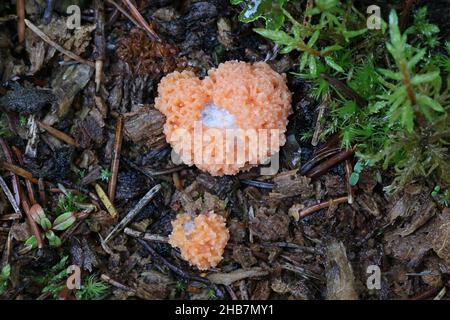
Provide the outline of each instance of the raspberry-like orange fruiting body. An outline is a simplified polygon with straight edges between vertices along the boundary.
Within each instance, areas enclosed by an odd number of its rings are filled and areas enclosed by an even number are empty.
[[[216,266],[222,259],[223,252],[229,238],[229,232],[226,226],[224,217],[211,212],[205,214],[201,214],[195,217],[189,214],[179,214],[172,223],[173,230],[169,238],[169,242],[172,246],[180,249],[182,257],[192,265],[196,266],[199,270],[205,270]]]
[[[228,61],[209,71],[207,76],[201,81],[192,71],[173,72],[162,79],[158,87],[158,96],[155,101],[155,107],[166,116],[164,131],[167,140],[183,162],[189,165],[195,164],[198,168],[214,175],[235,174],[242,170],[247,170],[264,162],[278,151],[285,142],[285,132],[291,110],[291,94],[286,83],[286,76],[276,73],[267,63],[259,62],[253,64],[235,61]]]

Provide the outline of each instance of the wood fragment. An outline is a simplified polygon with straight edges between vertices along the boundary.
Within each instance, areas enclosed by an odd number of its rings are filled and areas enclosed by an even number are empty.
[[[324,73],[323,72],[320,76],[324,79],[326,80],[333,86],[340,91],[343,95],[349,99],[354,100],[358,105],[362,107],[366,107],[368,103],[366,99],[365,99],[355,91],[346,85],[345,83],[338,79],[328,74]]]
[[[17,202],[12,194],[3,178],[0,175],[0,186],[4,193],[8,199],[16,214],[22,216],[22,214]]]
[[[0,165],[0,167],[4,169],[12,172],[18,175],[19,176],[24,178],[35,184],[38,184],[38,179],[34,178],[31,172],[28,171],[18,166],[5,162],[1,162]]]
[[[78,148],[79,146],[74,139],[65,133],[59,130],[52,127],[51,126],[40,121],[37,121],[38,124],[40,128],[46,131],[53,136],[58,139],[68,144]]]
[[[25,180],[25,182],[29,199],[30,199],[31,205],[34,205],[36,202],[34,194],[33,186],[29,180]],[[19,164],[22,166],[24,165],[23,158],[21,151],[17,147],[13,146],[13,150],[17,159],[18,159]],[[41,180],[42,180],[42,178],[38,179]]]
[[[322,100],[319,106],[317,107],[318,111],[318,115],[316,121],[315,130],[311,141],[311,145],[313,146],[317,146],[320,136],[322,132],[322,119],[328,104],[329,104],[330,100],[330,94],[326,93],[322,98]]]
[[[317,178],[322,175],[326,172],[332,167],[341,162],[347,159],[353,155],[356,149],[356,147],[351,148],[353,149],[344,150],[323,162],[318,165],[309,171],[306,175],[307,177],[312,178],[312,179]]]
[[[350,177],[352,173],[352,166],[351,162],[347,159],[346,161],[345,159],[345,165],[346,177],[345,175],[346,180],[346,184],[348,196],[348,203],[351,204],[353,203],[354,199],[354,193],[353,188],[350,183]]]
[[[104,61],[106,57],[105,50],[106,46],[105,33],[105,24],[104,1],[102,0],[95,0],[94,4],[96,27],[94,35],[94,50],[93,54],[95,61],[95,76],[96,92],[99,92],[102,78]]]
[[[341,150],[340,148],[333,148],[331,149],[325,149],[321,151],[315,155],[303,165],[302,166],[300,170],[300,175],[304,175],[309,171],[315,167],[318,163],[325,159],[334,155],[338,154]]]
[[[229,272],[219,272],[208,275],[208,279],[215,284],[230,285],[237,281],[248,278],[259,277],[267,276],[269,272],[259,267],[256,267],[248,269],[239,269]]]
[[[25,0],[17,0],[16,2],[16,6],[17,24],[18,40],[19,44],[23,44],[25,41]]]
[[[124,233],[130,236],[136,238],[140,238],[149,241],[159,242],[166,243],[168,242],[168,237],[166,237],[159,235],[151,234],[143,232],[138,231],[130,228],[124,228]]]
[[[103,274],[100,276],[101,280],[102,280],[115,287],[124,291],[127,291],[131,292],[135,294],[136,291],[133,289],[114,280],[107,275],[105,274]]]
[[[95,64],[91,61],[86,60],[68,50],[67,50],[60,45],[55,42],[30,21],[28,19],[24,19],[25,23],[28,28],[29,28],[44,41],[55,48],[57,50],[63,54],[76,61],[80,63],[82,63],[94,68]]]
[[[161,188],[161,184],[157,184],[146,193],[133,208],[113,229],[103,241],[105,243],[112,239],[115,235],[128,225],[134,218],[143,208],[143,207],[147,205]]]
[[[166,267],[179,276],[185,279],[189,279],[193,280],[210,285],[211,285],[211,283],[209,279],[197,276],[197,275],[186,272],[172,264],[166,259],[154,250],[145,240],[141,239],[138,238],[137,240],[150,254],[154,259],[159,261],[163,263]]]
[[[116,218],[117,216],[117,211],[112,203],[104,191],[99,184],[95,184],[95,189],[100,199],[104,205],[107,210],[113,218]]]
[[[108,194],[110,199],[112,203],[114,203],[117,183],[118,173],[120,160],[120,156],[123,138],[124,119],[121,115],[117,121],[115,133],[115,136],[113,152],[111,166],[111,176],[109,180],[108,189]]]
[[[5,221],[16,220],[22,218],[22,214],[18,214],[17,213],[13,214],[8,214],[0,215],[0,219],[1,221]]]
[[[20,184],[18,176],[15,173],[11,172],[12,176],[11,180],[12,182],[15,200],[17,204],[20,204],[20,199],[19,184]],[[4,139],[0,137],[0,144],[1,146],[7,162],[11,164],[13,164],[12,154],[8,144],[7,143]]]
[[[328,201],[323,202],[313,206],[306,208],[299,212],[299,218],[301,219],[309,215],[322,209],[327,208],[334,204],[338,204],[348,202],[348,198],[346,195],[345,197],[341,197],[336,199],[332,199]]]

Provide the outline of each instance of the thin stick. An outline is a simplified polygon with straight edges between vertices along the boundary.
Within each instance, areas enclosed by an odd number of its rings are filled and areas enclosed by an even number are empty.
[[[5,162],[1,162],[0,165],[0,167],[2,167],[6,170],[10,171],[30,181],[35,184],[39,183],[38,182],[38,179],[34,178],[31,172],[28,171],[18,166]]]
[[[15,199],[17,204],[20,204],[19,179],[17,175],[12,172],[11,171],[12,175],[12,179],[11,177],[12,182]],[[2,148],[3,152],[8,163],[13,164],[12,154],[10,149],[9,146],[5,140],[0,137],[0,144]]]
[[[351,149],[345,150],[341,152],[321,163],[315,167],[306,174],[307,177],[312,178],[317,178],[322,175],[335,165],[347,159],[352,156],[356,149],[356,146]]]
[[[206,278],[204,278],[188,273],[177,267],[171,263],[166,259],[154,250],[147,242],[142,239],[137,238],[137,241],[151,254],[154,259],[158,260],[168,267],[173,272],[181,277],[186,279],[190,279],[203,283],[210,285],[212,283]]]
[[[23,216],[20,214],[3,214],[5,215],[1,215],[0,218],[1,221],[7,221],[20,219]]]
[[[114,219],[117,215],[117,211],[112,203],[100,185],[96,184],[95,183],[95,188],[98,195],[100,199],[105,206],[107,210]]]
[[[113,203],[115,199],[116,188],[118,175],[119,166],[120,160],[120,156],[123,138],[123,133],[124,121],[122,116],[120,116],[117,121],[115,135],[115,140],[111,165],[111,172],[112,174],[109,181],[108,188],[108,194],[111,201]]]
[[[168,242],[168,238],[163,236],[146,233],[142,232],[129,228],[125,228],[124,231],[124,233],[130,236],[135,238],[139,238],[143,239],[147,241],[161,242],[166,243]]]
[[[156,41],[160,41],[159,37],[156,33],[150,26],[130,0],[122,0],[122,2],[126,4],[128,7],[131,13],[134,17],[140,24],[145,30],[151,39],[151,40]]]
[[[347,190],[348,196],[348,203],[351,204],[353,203],[354,199],[354,194],[353,189],[350,183],[350,177],[352,173],[352,166],[351,162],[347,159],[348,160],[345,160],[346,181]]]
[[[23,44],[25,40],[25,0],[17,0],[16,3],[17,24],[18,36],[18,38],[19,44]]]
[[[34,205],[36,202],[34,195],[34,192],[33,187],[30,181],[29,180],[25,180],[26,185],[29,199],[30,199],[31,203],[31,205]],[[13,150],[18,160],[20,165],[23,166],[23,159],[21,151],[17,148],[18,147],[13,146]]]
[[[106,274],[102,274],[100,277],[102,280],[117,288],[122,290],[125,291],[133,292],[135,295],[136,291],[135,290],[114,280],[107,275]]]
[[[74,139],[65,133],[59,130],[52,127],[51,126],[40,121],[37,121],[38,124],[40,128],[46,131],[53,136],[62,141],[70,145],[74,146],[78,148],[79,146]]]
[[[328,104],[330,100],[330,96],[327,92],[322,98],[322,100],[320,104],[317,109],[318,109],[318,115],[316,121],[315,130],[310,144],[316,147],[319,141],[320,135],[322,132],[322,119]]]
[[[103,242],[106,243],[114,237],[119,232],[129,224],[134,218],[143,208],[143,207],[147,205],[161,188],[161,184],[157,184],[147,192],[126,216],[117,224],[104,240]]]
[[[104,0],[95,0],[94,5],[95,10],[95,14],[96,28],[94,36],[94,50],[93,54],[95,61],[95,76],[96,92],[99,92],[101,84],[103,69],[103,65],[105,58],[105,50],[106,46],[105,35],[104,31],[105,27]]]
[[[340,90],[341,93],[346,97],[355,101],[359,106],[364,107],[368,104],[367,100],[360,95],[340,80],[328,74],[324,73],[323,72],[320,76],[324,79],[328,81],[331,85]]]
[[[55,42],[30,21],[27,19],[25,19],[25,24],[37,35],[43,40],[56,49],[60,52],[72,59],[80,63],[86,64],[91,67],[95,67],[94,63],[91,61],[86,60],[68,50],[67,50]]]
[[[300,175],[304,175],[309,171],[315,167],[318,163],[328,157],[338,154],[341,150],[340,148],[335,148],[331,149],[325,149],[321,151],[315,155],[303,165],[302,166],[300,170]]]
[[[21,216],[22,216],[22,214],[19,207],[7,185],[3,178],[0,175],[0,186],[7,197],[13,208],[15,212]]]
[[[130,16],[128,12],[118,4],[112,0],[107,0],[107,2],[108,2],[116,7],[117,10],[119,11],[126,17],[135,24],[138,28],[143,29],[137,21],[131,16]]]
[[[334,204],[338,204],[348,202],[348,197],[346,196],[324,202],[318,204],[307,208],[299,212],[299,215],[300,219],[305,217],[309,215],[322,209],[327,208]]]

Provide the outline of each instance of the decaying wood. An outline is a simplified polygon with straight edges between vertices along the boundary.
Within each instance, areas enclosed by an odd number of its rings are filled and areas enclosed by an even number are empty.
[[[43,40],[60,52],[70,58],[80,63],[86,64],[87,65],[91,67],[95,67],[95,65],[92,61],[88,61],[68,50],[67,50],[60,45],[55,42],[47,35],[43,32],[29,20],[25,19],[25,23],[27,26],[29,28],[37,35]]]

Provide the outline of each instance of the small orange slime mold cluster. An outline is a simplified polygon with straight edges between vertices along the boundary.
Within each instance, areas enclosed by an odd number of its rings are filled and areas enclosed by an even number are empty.
[[[225,174],[235,174],[242,170],[247,170],[262,163],[278,151],[285,142],[285,133],[291,108],[291,93],[286,84],[286,76],[278,74],[267,63],[259,62],[253,64],[236,61],[228,61],[209,71],[207,76],[201,81],[192,71],[174,72],[169,74],[162,79],[158,87],[158,96],[155,101],[155,107],[166,116],[166,122],[164,128],[166,139],[185,164],[193,165],[216,176],[221,176]],[[246,135],[242,141],[245,157],[243,162],[236,155],[238,146],[234,139],[222,140],[217,138],[216,133],[225,135],[226,130],[243,130],[261,132],[269,132],[277,138],[263,143],[270,144],[269,151],[256,153],[248,146],[255,146],[256,142]],[[209,135],[202,144],[197,144],[194,127],[200,123],[205,136],[207,131]],[[187,136],[195,138],[190,140],[185,140]]]
[[[182,257],[192,265],[196,266],[199,270],[205,270],[216,266],[222,259],[223,252],[229,238],[229,233],[225,223],[225,219],[221,216],[212,212],[201,214],[195,217],[189,214],[179,214],[172,223],[173,230],[169,238],[169,242],[172,246],[180,249]]]

